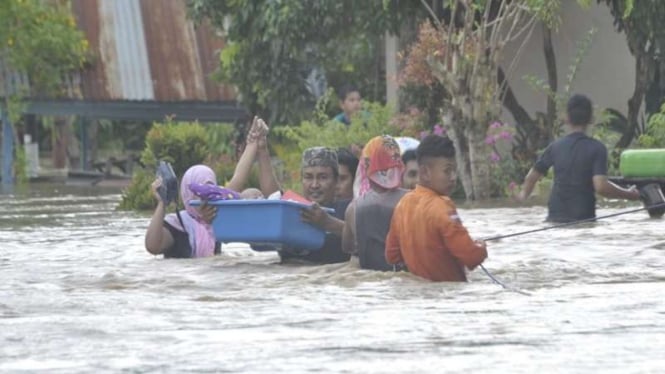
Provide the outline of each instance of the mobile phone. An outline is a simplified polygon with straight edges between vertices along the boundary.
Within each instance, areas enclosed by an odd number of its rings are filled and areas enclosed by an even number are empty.
[[[178,190],[178,183],[177,178],[170,163],[160,160],[156,171],[156,175],[162,179],[162,184],[157,190],[157,191],[165,205],[167,205],[171,202],[177,200]]]

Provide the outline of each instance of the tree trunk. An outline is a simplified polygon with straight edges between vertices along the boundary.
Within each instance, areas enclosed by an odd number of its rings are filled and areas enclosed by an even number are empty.
[[[543,22],[541,22],[542,26],[544,55],[547,71],[550,94],[547,95],[547,114],[546,121],[551,125],[555,123],[557,116],[557,105],[554,96],[558,90],[558,80],[556,62],[552,39],[551,29]],[[549,143],[555,135],[552,132],[554,126],[550,126],[546,141]]]
[[[653,77],[655,64],[648,52],[636,54],[635,88],[632,96],[628,101],[628,113],[627,117],[629,125],[627,131],[623,133],[616,145],[615,148],[624,149],[628,147],[637,133],[639,126],[639,115],[645,93],[649,83]]]
[[[467,200],[480,200],[489,198],[491,194],[491,187],[489,157],[489,149],[485,143],[485,139],[487,134],[486,127],[479,122],[464,117],[461,110],[457,109],[450,109],[446,117],[450,118],[452,123],[448,124],[448,135],[454,143],[458,173],[458,178],[464,189]]]
[[[555,54],[552,42],[551,29],[542,23],[543,41],[543,50],[546,66],[549,87],[551,94],[547,96],[547,108],[545,116],[538,112],[536,119],[532,118],[526,110],[519,103],[506,79],[504,71],[500,67],[497,71],[498,83],[502,90],[502,104],[512,115],[516,122],[517,134],[513,151],[513,157],[520,161],[529,162],[534,161],[538,151],[548,145],[554,139],[554,125],[557,120],[557,104],[553,96],[558,90],[558,79]]]
[[[465,126],[460,112],[452,108],[451,107],[445,117],[450,119],[450,123],[445,124],[449,130],[447,134],[452,141],[455,147],[455,154],[459,181],[461,182],[466,196],[469,201],[474,199],[472,179],[472,175],[470,167],[470,163],[468,141],[464,133],[464,128]]]
[[[471,122],[466,127],[467,140],[469,145],[469,163],[472,181],[473,200],[481,200],[490,198],[491,192],[490,165],[489,164],[489,147],[484,143],[487,135],[486,126],[480,123],[475,123]]]
[[[513,151],[512,152],[514,159],[522,161],[531,161],[536,154],[537,148],[534,151],[534,144],[533,140],[537,132],[537,127],[534,121],[526,110],[518,101],[514,94],[510,85],[506,80],[504,70],[499,67],[497,73],[497,78],[498,84],[502,89],[502,104],[511,114],[515,121],[516,135],[514,139]]]
[[[659,113],[665,97],[665,64],[659,61],[655,61],[654,72],[654,79],[649,84],[646,92],[645,93],[645,110],[647,118],[652,114]]]

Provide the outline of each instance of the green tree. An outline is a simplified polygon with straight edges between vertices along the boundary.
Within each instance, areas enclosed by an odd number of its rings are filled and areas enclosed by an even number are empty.
[[[646,148],[660,148],[665,147],[665,103],[659,112],[653,114],[649,117],[646,128],[637,140],[638,146]]]
[[[532,76],[526,77],[534,89],[545,93],[547,98],[547,108],[545,112],[537,112],[532,116],[520,103],[519,99],[513,91],[506,77],[511,74],[515,62],[519,56],[505,64],[497,66],[496,74],[499,88],[498,95],[504,110],[508,110],[515,120],[515,135],[512,141],[512,162],[517,162],[516,168],[511,165],[512,170],[521,175],[525,174],[538,153],[559,134],[562,122],[561,109],[570,94],[570,86],[576,75],[579,66],[590,45],[595,29],[591,29],[586,38],[580,41],[578,52],[569,68],[564,87],[559,87],[559,77],[552,37],[559,30],[561,0],[521,2],[531,14],[523,33],[525,41],[530,39],[532,32],[539,28],[542,36],[542,51],[547,73],[545,77]],[[442,82],[434,76],[432,69],[428,61],[435,52],[439,56],[445,52],[444,45],[447,41],[447,31],[437,33],[433,27],[428,30],[421,30],[420,38],[407,49],[406,63],[400,75],[400,81],[407,92],[426,93],[427,105],[418,107],[427,111],[431,123],[438,122],[448,106],[450,92]],[[431,6],[423,1],[423,6],[430,6],[430,18],[434,24],[449,28],[451,23],[451,13],[455,12],[455,27],[461,27],[465,21],[465,4],[470,4],[475,12],[473,30],[482,26],[477,22],[487,16],[493,21],[505,8],[499,0],[473,3],[446,1],[430,2]],[[590,0],[580,0],[576,1],[584,8],[590,6]],[[528,54],[537,53],[529,50]],[[431,115],[434,108],[436,115]],[[533,14],[537,16],[534,22]]]
[[[29,87],[11,87],[8,79],[4,81],[5,105],[9,112],[11,125],[18,124],[23,111],[25,97],[55,97],[63,95],[66,88],[66,78],[73,72],[81,69],[88,60],[88,43],[83,34],[78,28],[72,14],[70,2],[65,0],[2,0],[0,4],[0,64],[5,66],[10,71],[24,75],[29,80]],[[20,181],[25,169],[20,165],[15,166]],[[17,152],[19,164],[23,157],[22,148],[18,147]],[[18,139],[14,139],[15,144],[19,144]]]
[[[385,77],[380,42],[386,31],[397,32],[400,20],[414,15],[419,9],[417,2],[400,0],[370,1],[342,0],[188,0],[190,13],[197,20],[209,19],[224,35],[227,43],[221,54],[219,74],[222,80],[234,84],[238,89],[240,95],[239,99],[251,112],[258,113],[276,124],[299,123],[314,107],[319,94],[324,92],[309,84],[317,81],[312,77],[318,73],[324,75],[330,85],[335,86],[348,82],[356,84],[367,99],[382,101],[385,95]]]
[[[616,145],[617,150],[628,147],[634,138],[644,132],[646,126],[640,122],[640,112],[646,98],[646,108],[647,116],[659,112],[665,96],[665,76],[663,69],[662,55],[665,50],[665,30],[662,25],[665,14],[665,3],[661,0],[596,0],[609,6],[614,19],[615,28],[625,34],[629,49],[635,60],[635,84],[633,92],[628,101],[627,117],[616,111],[612,111],[612,120],[609,124],[610,128],[620,131],[622,135]]]
[[[3,45],[0,49],[0,58],[13,70],[27,75],[30,82],[30,91],[21,94],[35,97],[61,94],[65,88],[63,79],[69,74],[83,67],[88,59],[88,43],[83,34],[78,28],[71,12],[70,2],[62,0],[2,0],[0,4],[0,41]]]
[[[485,199],[491,196],[491,169],[489,163],[491,150],[486,145],[489,125],[499,119],[506,91],[506,82],[501,76],[500,62],[505,44],[519,40],[525,42],[539,20],[551,26],[558,18],[559,1],[538,0],[500,1],[456,0],[438,2],[440,10],[435,9],[425,0],[420,1],[431,16],[431,22],[425,23],[421,28],[418,41],[410,50],[410,57],[416,59],[407,62],[407,70],[411,69],[414,76],[424,73],[428,80],[440,83],[444,90],[443,121],[456,148],[460,178],[468,199]]]

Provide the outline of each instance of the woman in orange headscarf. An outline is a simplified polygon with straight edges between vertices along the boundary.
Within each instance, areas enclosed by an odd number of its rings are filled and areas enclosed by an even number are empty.
[[[386,271],[394,268],[385,261],[385,239],[390,226],[393,209],[407,190],[400,189],[404,166],[401,160],[400,149],[395,139],[386,135],[372,138],[364,147],[361,156],[354,185],[354,191],[355,199],[346,211],[345,224],[343,235],[343,249],[358,256],[361,268]]]

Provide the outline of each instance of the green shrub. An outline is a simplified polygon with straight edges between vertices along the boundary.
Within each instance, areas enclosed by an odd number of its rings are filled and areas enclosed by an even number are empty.
[[[190,166],[201,163],[208,157],[210,150],[207,133],[204,127],[197,123],[176,123],[170,122],[165,124],[155,124],[146,137],[146,147],[142,153],[141,160],[147,168],[154,168],[157,164],[157,160],[164,160],[171,163],[177,176],[182,176]]]
[[[364,144],[373,137],[384,134],[399,136],[400,129],[391,122],[393,110],[389,107],[374,103],[369,103],[352,119],[350,127],[330,119],[323,120],[315,114],[315,118],[310,121],[304,121],[298,126],[282,126],[275,129],[276,134],[295,144],[300,152],[307,148],[316,146],[337,147],[347,147],[352,144]]]
[[[155,123],[146,136],[146,146],[141,155],[141,159],[146,169],[137,171],[133,176],[131,184],[123,194],[119,209],[130,210],[142,210],[154,208],[156,202],[150,190],[150,186],[155,177],[156,164],[158,160],[164,160],[171,163],[177,176],[181,177],[190,166],[202,163],[209,157],[208,135],[204,127],[197,123],[180,123],[170,122],[163,124]]]
[[[486,146],[490,147],[490,156],[488,161],[490,166],[491,180],[491,197],[508,197],[515,193],[518,184],[517,182],[522,178],[520,164],[512,156],[510,151],[512,147],[514,136],[514,127],[500,122],[493,122],[489,127],[485,141]]]
[[[393,111],[390,107],[375,103],[364,104],[363,110],[352,119],[351,125],[347,126],[341,123],[330,119],[323,110],[316,110],[311,121],[303,121],[299,126],[281,126],[274,129],[271,139],[274,151],[283,164],[285,170],[277,172],[283,183],[284,188],[297,190],[299,185],[300,161],[302,152],[309,147],[322,146],[334,148],[347,147],[353,144],[362,146],[373,137],[384,134],[399,136],[403,133],[404,129],[397,126],[393,120]]]
[[[608,151],[608,175],[620,175],[619,168],[619,160],[622,149],[615,148],[615,146],[621,137],[621,133],[613,130],[608,126],[602,124],[602,123],[591,127],[591,135],[605,145]]]
[[[138,169],[133,175],[131,183],[125,191],[123,191],[122,199],[117,209],[126,210],[145,210],[152,209],[156,206],[156,201],[150,189],[151,184],[155,178],[154,170],[150,169]]]
[[[650,116],[648,120],[647,127],[642,135],[640,135],[637,141],[637,145],[642,148],[665,148],[665,103],[659,113],[655,113]]]
[[[236,139],[239,131],[233,125],[217,123],[202,125],[198,123],[184,123],[168,122],[154,124],[146,136],[145,147],[141,155],[141,161],[145,164],[145,169],[139,170],[134,174],[130,185],[123,194],[119,209],[130,210],[140,210],[153,209],[156,202],[150,190],[150,186],[155,177],[155,172],[158,160],[164,160],[171,163],[177,176],[180,178],[188,168],[196,164],[207,164],[215,171],[218,183],[224,185],[231,179],[237,163],[236,152]],[[248,185],[253,186],[258,186],[258,174],[254,170],[249,178]]]

